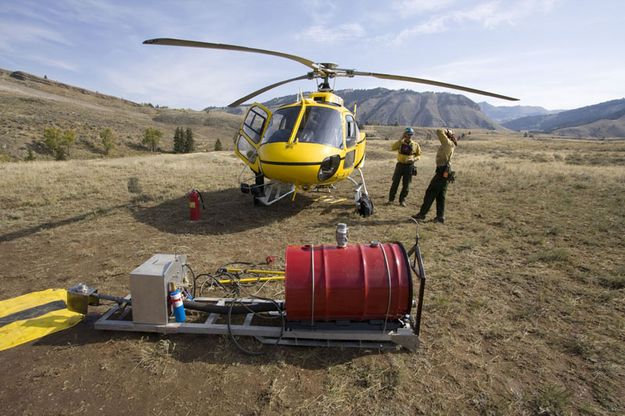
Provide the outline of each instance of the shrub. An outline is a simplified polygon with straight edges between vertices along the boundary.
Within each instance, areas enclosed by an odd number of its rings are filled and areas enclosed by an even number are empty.
[[[109,155],[110,151],[115,147],[115,138],[113,133],[111,129],[109,128],[105,128],[107,129],[102,130],[99,135],[101,139],[105,154]]]
[[[155,152],[158,147],[158,145],[163,134],[160,130],[150,127],[151,128],[146,128],[142,142],[146,146],[151,150],[149,151]]]
[[[70,149],[76,138],[76,133],[72,130],[67,130],[63,132],[58,128],[54,127],[50,127],[45,129],[44,130],[44,143],[54,156],[56,160],[65,160],[70,154]]]
[[[28,148],[27,150],[27,154],[25,158],[26,161],[34,161],[35,159],[34,153],[33,152],[31,148]]]

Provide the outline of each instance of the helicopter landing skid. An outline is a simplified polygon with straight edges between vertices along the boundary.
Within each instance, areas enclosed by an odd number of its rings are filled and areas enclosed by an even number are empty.
[[[355,186],[355,191],[354,198],[358,214],[364,217],[367,217],[373,214],[373,203],[368,194],[365,182],[364,175],[360,167],[357,168],[362,182],[358,182],[350,176],[348,178]]]
[[[272,182],[262,185],[262,194],[258,195],[254,195],[254,202],[267,206],[271,205],[280,200],[294,193],[295,191],[295,185],[276,181],[272,181]]]

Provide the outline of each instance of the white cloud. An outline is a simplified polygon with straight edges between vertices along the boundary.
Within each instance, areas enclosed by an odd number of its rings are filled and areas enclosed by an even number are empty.
[[[300,34],[296,35],[297,40],[306,40],[321,43],[330,43],[351,40],[364,37],[366,33],[363,27],[357,23],[349,23],[336,26],[331,28],[323,25],[314,25],[305,30]]]
[[[454,0],[394,0],[391,5],[391,9],[396,13],[399,13],[402,18],[434,11],[442,9],[452,4]]]
[[[330,0],[311,0],[304,2],[299,3],[304,10],[304,11],[310,15],[314,24],[318,25],[329,20],[334,17],[337,11],[337,5]]]
[[[7,52],[21,49],[27,45],[35,45],[45,43],[55,43],[67,46],[72,46],[72,43],[64,36],[60,32],[40,26],[36,25],[21,23],[16,23],[4,20],[0,22],[0,50]]]
[[[525,0],[512,2],[492,1],[480,3],[472,7],[449,13],[435,15],[426,21],[414,27],[403,30],[396,36],[396,43],[400,43],[407,39],[417,35],[440,33],[450,30],[452,27],[468,23],[475,24],[487,29],[491,29],[504,24],[511,25],[515,25],[521,20],[529,17],[537,13],[546,13],[552,10],[558,0]]]
[[[118,68],[104,68],[100,71],[106,83],[105,92],[140,102],[147,102],[174,107],[201,109],[211,105],[224,106],[266,85],[301,74],[292,72],[288,64],[282,69],[278,69],[271,65],[273,58],[244,54],[232,54],[226,51],[202,56],[183,49],[155,50],[153,54],[145,55],[140,59],[124,65],[123,70]],[[269,92],[256,98],[261,100],[268,97],[294,93],[298,87],[310,90],[312,81],[299,81]],[[258,64],[267,61],[268,65]],[[297,68],[299,64],[292,64]]]

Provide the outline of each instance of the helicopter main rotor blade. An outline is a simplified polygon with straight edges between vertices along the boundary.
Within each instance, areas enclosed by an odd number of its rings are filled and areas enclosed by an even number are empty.
[[[269,90],[290,82],[299,80],[308,79],[313,79],[312,74],[307,74],[302,76],[301,76],[282,81],[275,83],[260,89],[249,94],[228,105],[228,107],[235,107],[240,105],[248,100]]]
[[[155,39],[144,40],[143,44],[165,45],[172,46],[194,47],[201,48],[228,50],[256,53],[276,56],[292,60],[300,63],[314,70],[317,69],[313,61],[298,56],[275,51],[259,49],[241,46],[227,44],[211,43],[169,38],[157,38]]]
[[[512,101],[519,101],[519,99],[485,91],[453,84],[430,80],[405,76],[368,72],[350,71],[351,74],[361,76],[369,76],[383,79],[396,80],[419,83],[454,89],[501,99]]]

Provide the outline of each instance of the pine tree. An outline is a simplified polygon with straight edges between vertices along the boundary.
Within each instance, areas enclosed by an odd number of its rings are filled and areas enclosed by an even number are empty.
[[[185,144],[184,133],[182,127],[177,127],[174,136],[174,152],[177,153],[182,153],[184,152]]]
[[[218,138],[216,142],[215,141],[214,149],[215,151],[219,151],[223,150],[223,146],[219,138]]]
[[[193,134],[191,128],[187,128],[184,137],[184,152],[186,153],[190,153],[194,151],[195,147],[193,136]]]

